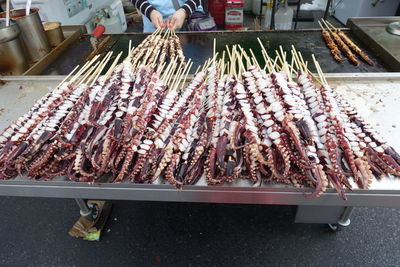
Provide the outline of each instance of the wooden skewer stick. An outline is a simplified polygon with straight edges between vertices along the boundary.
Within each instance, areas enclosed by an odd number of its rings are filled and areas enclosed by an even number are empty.
[[[165,82],[166,80],[166,84],[169,84],[172,78],[177,76],[179,73],[181,69],[182,63],[178,66],[178,60],[176,57],[174,60],[174,63],[171,68],[169,72],[166,77]],[[171,84],[170,88],[173,88],[173,85],[176,80],[175,80],[171,82]]]
[[[213,42],[213,59],[215,65],[216,55],[216,40],[214,37]]]
[[[173,63],[174,62],[170,62],[162,75],[161,74],[160,81],[161,79],[164,83],[165,85],[165,80],[166,76],[168,73]]]
[[[99,67],[95,72],[93,75],[95,77],[91,78],[92,81],[90,85],[89,85],[91,88],[98,79],[101,74],[101,73],[107,64],[111,57],[113,53],[114,52],[110,52],[108,53],[107,53],[105,57],[104,57],[100,63]]]
[[[323,75],[322,71],[318,62],[315,61],[314,64],[315,64],[317,71],[321,81],[323,82],[322,85],[325,85],[323,86],[327,85],[325,78]],[[315,60],[315,58],[313,59]]]
[[[286,61],[286,52],[284,52],[282,46],[280,45],[279,47],[281,55],[282,55],[282,59],[283,59],[285,63]]]
[[[263,58],[264,58],[265,64],[264,69],[268,68],[268,71],[271,72],[272,72],[271,67],[272,63],[271,65],[271,60],[267,54],[266,55],[264,50],[261,50]]]
[[[260,66],[257,60],[257,58],[256,58],[254,53],[252,49],[250,48],[249,50],[253,60],[254,64],[259,68],[260,68]]]
[[[94,66],[89,67],[89,68],[85,74],[78,79],[77,80],[75,84],[75,86],[79,86],[84,83],[84,81],[95,69],[95,67],[97,67],[99,63],[98,61]]]
[[[239,72],[240,74],[240,70],[246,71],[246,69],[242,60],[243,54],[242,54],[237,51],[234,52],[237,54],[239,63]]]
[[[182,64],[180,64],[178,71],[174,76],[174,80],[172,81],[171,90],[176,90],[177,85],[180,81],[180,77],[183,71]]]
[[[295,72],[295,73],[300,70],[300,67],[298,63],[296,58],[295,53],[292,49],[291,51],[292,55],[292,63],[291,65],[294,70],[294,67],[298,70]],[[295,66],[293,66],[294,64]]]
[[[302,72],[306,72],[305,71],[303,68],[302,63],[300,59],[297,51],[294,46],[293,44],[292,47],[292,54],[295,59],[295,62],[298,69],[299,70]]]
[[[183,71],[183,76],[187,75],[190,70],[190,69],[192,65],[191,59],[189,59],[187,63],[186,63],[184,68]],[[180,86],[178,85],[182,82],[179,79],[178,82],[177,86]],[[183,84],[180,85],[181,87]]]
[[[93,66],[92,66],[79,83],[80,84],[89,84],[91,80],[89,79],[92,77],[93,73],[95,73],[100,63],[100,61],[99,61]]]
[[[177,73],[176,74],[175,76],[174,74],[174,80],[172,82],[171,89],[169,90],[177,90],[178,85],[181,79],[182,74],[183,72],[183,68],[181,68],[182,65],[180,65],[180,67]]]
[[[307,66],[307,64],[304,60],[301,52],[299,51],[298,50],[298,54],[301,64],[302,62],[304,66]]]
[[[113,71],[114,71],[117,64],[122,54],[122,52],[120,52],[115,59],[112,64],[110,68],[104,76],[102,77],[105,82],[111,75]]]
[[[261,50],[263,58],[264,58],[265,63],[264,70],[267,68],[268,68],[268,70],[270,73],[273,72],[271,66],[272,66],[272,62],[270,58],[265,52],[264,50]]]
[[[170,32],[170,29],[167,29],[162,38],[162,39],[166,39],[168,36]]]
[[[71,77],[74,72],[79,68],[79,65],[77,65],[62,81],[54,88],[58,88]]]
[[[96,61],[97,57],[95,57],[91,60],[86,62],[80,70],[70,79],[69,83],[72,84],[83,74],[81,73],[84,73],[89,66],[90,68],[90,66],[94,61],[95,59]]]
[[[226,51],[224,50],[222,54],[222,58],[221,60],[223,68],[223,70],[221,70],[221,75],[222,73],[221,78],[224,74],[226,65],[225,63],[225,59]]]
[[[195,75],[195,76],[199,73],[201,66],[202,65],[199,65],[196,70]]]
[[[275,52],[279,61],[282,67],[284,64],[284,62],[279,53],[276,49]]]
[[[211,58],[207,60],[203,66],[203,71],[206,71],[210,66],[211,64],[212,66],[213,60],[212,58]]]
[[[325,83],[325,85],[328,85],[328,83],[325,75],[319,63],[318,62],[318,66],[320,70],[320,71]]]
[[[99,70],[104,62],[105,56],[102,60],[97,62],[95,66],[94,70],[90,76],[89,75],[86,81],[85,79],[85,83],[89,85],[90,86],[92,84],[93,80],[97,75],[99,71]]]
[[[325,19],[325,23],[329,24],[330,27],[335,30],[338,30],[333,24],[326,20]],[[324,22],[324,19],[323,20]]]
[[[227,66],[224,61],[221,60],[220,75],[220,79],[224,79],[223,78],[225,75],[225,71]]]
[[[233,56],[235,63],[236,66],[237,63],[238,69],[235,65],[234,69],[236,79],[240,79],[241,77],[241,73],[240,62],[238,62],[242,60],[237,53],[237,46],[235,45],[233,46],[232,55]]]
[[[239,45],[238,48],[240,49],[241,53],[241,58],[244,57],[246,61],[246,65],[248,69],[251,65],[251,61],[249,57],[243,48]]]
[[[96,55],[95,57],[86,63],[85,64],[71,79],[69,82],[71,84],[73,84],[86,70],[88,68],[94,63],[92,62],[95,62],[99,56],[100,55]]]
[[[228,46],[227,44],[226,46],[226,50],[228,54],[229,59],[232,60],[232,55]]]
[[[322,85],[324,83],[321,82],[320,77],[319,77],[313,73],[308,69],[307,68],[307,73],[309,73],[318,83]]]
[[[328,84],[320,66],[313,53],[312,56],[312,57],[316,68],[321,81],[322,81],[322,85],[328,85]]]
[[[169,77],[175,70],[177,59],[178,58],[174,58],[172,62],[170,62],[162,77],[161,78],[165,83],[166,85],[167,83],[167,79],[168,81]]]
[[[208,67],[210,60],[211,59],[207,59],[206,61],[202,66],[202,67],[201,71],[204,72]]]
[[[189,63],[185,66],[189,66],[188,67],[185,75],[185,71],[183,74],[184,74],[182,77],[184,76],[184,79],[183,77],[181,83],[178,88],[180,87],[182,91],[182,89],[183,89],[187,79],[187,77],[193,64],[193,62],[189,62],[191,63],[187,62]]]
[[[290,66],[291,68],[292,69],[289,69],[289,65],[286,59],[286,55],[287,55],[285,51],[284,52],[282,46],[280,46],[280,50],[283,58],[283,64],[282,68],[286,73],[288,77],[289,81],[293,81],[292,78],[292,73],[293,67],[292,67],[293,63],[293,59],[292,57],[292,62]]]
[[[228,62],[227,66],[228,64],[228,74],[232,76],[234,72],[233,70],[234,66],[234,58],[228,46],[226,44],[226,50],[229,58]]]
[[[157,31],[155,31],[150,35],[156,35],[160,32],[162,28],[160,27],[155,30]]]
[[[171,80],[175,72],[177,66],[177,62],[174,62],[171,66],[171,67],[168,72],[163,79],[165,81],[164,83],[168,85],[169,90],[171,90],[173,87],[173,82],[174,84],[173,80],[170,85],[170,80]]]
[[[6,0],[6,27],[9,27],[10,25],[10,0]]]
[[[293,45],[292,46],[292,52],[294,56],[295,60],[297,63],[301,72],[304,73],[309,73],[318,83],[322,84],[322,83],[319,78],[308,69],[305,63],[302,59],[300,60],[299,52],[297,51]]]
[[[323,19],[322,21],[325,25],[327,29],[328,29],[330,33],[334,33],[333,32],[329,26],[328,23],[327,25]]]
[[[274,61],[273,62],[272,67],[272,71],[275,72],[276,72],[276,70],[278,58],[276,57]]]
[[[270,64],[267,62],[271,62],[271,60],[265,47],[260,39],[261,38],[257,38],[258,41],[261,47],[263,56],[266,63],[266,64]]]
[[[325,29],[319,20],[318,22],[322,30],[324,31]]]

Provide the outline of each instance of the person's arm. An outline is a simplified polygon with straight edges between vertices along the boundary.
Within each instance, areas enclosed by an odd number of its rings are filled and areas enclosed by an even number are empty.
[[[201,0],[189,0],[185,2],[185,3],[181,8],[185,10],[187,17],[189,17],[201,4]]]
[[[155,29],[162,27],[164,27],[163,19],[161,13],[156,10],[147,0],[131,0],[131,1],[140,12],[148,18],[150,19]]]
[[[170,17],[169,22],[170,23],[172,28],[174,29],[178,29],[182,28],[183,25],[186,18],[190,16],[201,4],[201,0],[189,0],[185,2],[185,4]]]

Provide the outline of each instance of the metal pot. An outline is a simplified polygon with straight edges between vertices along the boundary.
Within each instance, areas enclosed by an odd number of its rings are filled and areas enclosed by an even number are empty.
[[[11,22],[9,27],[4,26],[6,25],[5,19],[0,19],[0,75],[18,75],[23,73],[29,68],[28,64],[23,48],[22,43],[20,39],[20,30],[17,24]]]
[[[21,35],[27,52],[29,57],[32,62],[36,62],[49,53],[51,49],[46,36],[38,11],[38,9],[32,8],[30,11],[30,15],[26,16],[26,12],[25,9],[18,9],[10,10],[10,18],[17,23],[21,31]],[[3,12],[4,13],[0,13],[0,18],[5,18],[7,13]]]
[[[44,22],[43,24],[46,35],[49,43],[52,48],[53,46],[53,48],[59,45],[64,39],[63,31],[62,31],[61,27],[61,23],[57,22]]]

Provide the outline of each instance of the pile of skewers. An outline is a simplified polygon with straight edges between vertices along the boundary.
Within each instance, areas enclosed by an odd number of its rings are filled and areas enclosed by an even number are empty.
[[[322,30],[322,36],[326,44],[330,50],[332,55],[335,60],[339,62],[344,61],[346,56],[350,63],[356,66],[361,65],[357,57],[357,56],[370,65],[373,66],[374,62],[368,57],[366,53],[359,48],[344,32],[339,29],[335,28],[331,23],[322,19],[319,23]],[[323,23],[325,26],[324,28]]]
[[[226,49],[218,59],[218,52],[196,71],[192,80],[187,78],[192,65],[191,61],[185,62],[180,50],[179,40],[174,33],[160,31],[148,37],[136,48],[129,48],[129,55],[118,66],[119,54],[105,75],[100,74],[111,57],[109,53],[101,62],[95,58],[80,69],[76,70],[51,92],[38,101],[29,111],[4,130],[0,137],[0,179],[10,179],[19,176],[37,180],[47,180],[64,175],[75,182],[101,182],[169,183],[177,188],[202,182],[212,185],[236,182],[240,179],[249,179],[255,187],[273,181],[300,187],[315,188],[308,197],[319,196],[330,186],[335,188],[341,197],[345,199],[344,190],[356,186],[367,189],[371,179],[391,174],[400,177],[400,156],[360,117],[355,109],[329,86],[317,61],[314,62],[318,70],[320,87],[315,83],[300,53],[292,49],[292,64],[288,64],[285,51],[281,50],[275,59],[271,59],[260,42],[266,66],[261,66],[251,50],[247,52],[238,45]]]

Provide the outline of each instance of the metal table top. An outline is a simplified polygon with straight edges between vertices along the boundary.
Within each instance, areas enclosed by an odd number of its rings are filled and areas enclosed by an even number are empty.
[[[58,177],[50,181],[32,181],[20,178],[6,181],[0,181],[0,195],[10,196],[67,198],[113,199],[152,201],[170,201],[263,204],[302,205],[344,206],[373,206],[400,207],[400,178],[389,177],[373,181],[369,190],[356,190],[346,192],[347,201],[343,201],[333,189],[329,189],[320,198],[308,199],[304,197],[304,192],[310,193],[313,189],[294,188],[286,185],[274,183],[264,184],[260,187],[253,187],[248,181],[238,180],[234,184],[218,186],[206,186],[203,179],[195,186],[184,186],[182,190],[177,190],[168,184],[153,184],[149,185],[125,183],[110,184],[105,182],[101,179],[93,184],[81,183],[69,181],[66,177]],[[328,80],[358,108],[360,113],[373,123],[394,148],[400,151],[400,141],[397,137],[400,133],[400,116],[390,116],[398,110],[400,99],[400,73],[381,73],[379,74],[327,74]],[[38,99],[62,80],[63,76],[21,76],[3,78],[0,83],[0,131],[25,112]]]
[[[352,65],[347,61],[339,62],[334,61],[329,50],[322,39],[320,30],[273,31],[257,31],[235,32],[226,31],[214,32],[186,32],[178,33],[181,40],[184,53],[187,58],[191,58],[195,64],[192,69],[193,73],[199,65],[203,64],[208,59],[212,57],[213,43],[214,37],[217,42],[217,52],[222,52],[226,45],[230,45],[239,44],[247,50],[252,48],[260,62],[264,62],[261,54],[261,50],[256,37],[261,39],[271,57],[275,56],[275,50],[279,50],[281,44],[284,50],[290,51],[291,45],[295,45],[298,50],[302,52],[305,60],[312,62],[311,54],[315,54],[317,58],[324,67],[324,71],[330,73],[354,73],[381,72],[392,71],[391,62],[384,62],[380,60],[379,56],[371,52],[369,46],[364,45],[362,41],[354,36],[349,30],[343,29],[377,64],[374,66],[370,66],[364,63],[357,67]],[[75,43],[71,44],[69,48],[44,70],[42,74],[49,75],[65,75],[69,73],[75,65],[83,63],[91,51],[89,37],[88,35],[83,35]],[[123,58],[126,55],[129,42],[131,39],[133,47],[137,45],[146,37],[146,34],[140,33],[130,33],[128,34],[122,34],[112,35],[110,40],[103,50],[103,54],[109,51],[114,51],[114,55],[124,50]],[[313,71],[313,66],[310,66]]]
[[[351,29],[355,36],[363,40],[369,44],[369,48],[383,60],[390,62],[392,62],[391,67],[396,70],[400,72],[400,36],[391,34],[386,30],[387,25],[392,22],[400,21],[400,17],[365,17],[363,18],[350,18],[347,24]]]

